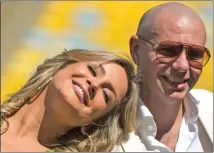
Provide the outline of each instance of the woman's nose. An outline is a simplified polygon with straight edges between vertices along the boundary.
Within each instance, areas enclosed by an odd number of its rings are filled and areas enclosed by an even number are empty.
[[[89,94],[90,101],[91,100],[95,97],[97,89],[99,88],[99,85],[96,80],[91,81],[93,80],[86,80],[86,81],[89,86],[88,90]]]
[[[87,80],[86,81],[90,87],[91,84],[91,81]]]
[[[93,86],[93,88],[98,89],[99,88],[99,84],[100,84],[98,80],[96,79],[90,79],[92,80],[88,79],[86,81],[89,86]]]

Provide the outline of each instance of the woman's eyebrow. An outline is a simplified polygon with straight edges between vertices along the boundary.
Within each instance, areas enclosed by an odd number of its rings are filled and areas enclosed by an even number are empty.
[[[106,71],[102,64],[99,64],[99,66],[103,74],[106,74]]]

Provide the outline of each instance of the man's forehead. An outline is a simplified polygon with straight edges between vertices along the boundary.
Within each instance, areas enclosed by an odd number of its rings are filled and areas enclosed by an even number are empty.
[[[179,21],[178,19],[177,25],[178,27],[182,27],[187,25],[190,24],[191,21],[187,18],[186,17],[182,17]]]
[[[172,15],[166,15],[165,17],[161,16],[157,17],[157,20],[153,31],[156,31],[157,35],[156,39],[159,41],[169,40],[174,41],[182,41],[202,45],[205,43],[206,32],[204,27],[202,23],[198,21],[185,16],[177,16],[170,14]]]
[[[167,3],[153,8],[147,12],[145,13],[144,17],[142,17],[139,28],[138,29],[138,34],[139,34],[154,42],[155,43],[159,43],[160,41],[176,39],[173,41],[182,41],[192,43],[200,45],[204,45],[206,40],[206,30],[204,25],[202,21],[195,11],[189,7],[179,3],[173,2],[171,3]]]
[[[171,28],[169,27],[174,28],[178,28],[176,29],[182,28],[186,28],[191,29],[200,28],[204,30],[203,27],[203,25],[201,21],[190,16],[178,14],[172,14],[166,11],[163,12],[156,17],[155,22],[155,27],[159,27],[160,29],[160,27],[165,28],[163,27]],[[198,26],[195,26],[196,25]]]

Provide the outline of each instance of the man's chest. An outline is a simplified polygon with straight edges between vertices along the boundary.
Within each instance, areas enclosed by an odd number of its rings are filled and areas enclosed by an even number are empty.
[[[175,151],[175,148],[178,141],[179,133],[173,132],[175,131],[171,131],[163,135],[161,139],[160,140],[161,143],[167,146],[170,150]]]
[[[170,130],[162,134],[161,139],[160,137],[160,142],[167,146],[170,150],[175,151],[175,148],[179,138],[179,133],[183,131],[180,130],[183,122],[182,122],[184,117],[183,116],[182,110],[181,110],[178,117],[176,119],[174,123],[170,129]],[[158,132],[157,135],[158,137]]]
[[[196,131],[198,131],[196,126],[193,124],[192,124],[188,126],[185,121],[185,119],[184,117],[180,128],[177,128],[177,130],[172,130],[166,133],[159,139],[158,140],[153,137],[153,138],[150,136],[143,137],[143,135],[140,136],[143,141],[141,141],[145,144],[145,148],[149,151],[152,151],[156,149],[162,152],[167,152],[171,151],[178,152],[200,151],[203,151],[202,147],[201,149],[201,144],[198,136]]]

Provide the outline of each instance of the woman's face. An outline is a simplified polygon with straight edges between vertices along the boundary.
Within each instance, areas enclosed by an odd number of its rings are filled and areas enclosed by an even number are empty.
[[[90,123],[91,121],[96,119],[104,115],[114,107],[119,104],[124,97],[128,89],[128,82],[126,73],[123,67],[117,64],[112,62],[108,63],[88,62],[80,62],[71,64],[60,70],[53,78],[48,87],[46,98],[46,109],[48,109],[57,116],[61,120],[67,123],[71,126],[79,126]]]

